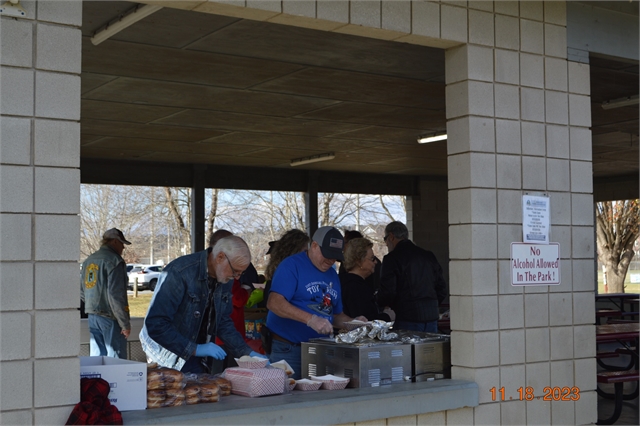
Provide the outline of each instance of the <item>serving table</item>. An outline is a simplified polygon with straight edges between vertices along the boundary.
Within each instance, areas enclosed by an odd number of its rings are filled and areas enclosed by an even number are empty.
[[[223,397],[216,403],[212,403],[124,412],[122,413],[124,425],[170,424],[174,425],[213,424],[236,425],[268,424],[289,425],[353,423],[411,415],[415,415],[478,406],[479,400],[479,392],[477,383],[463,380],[444,379],[424,382],[395,384],[386,386],[339,390],[295,391],[288,394],[251,398],[234,395]]]

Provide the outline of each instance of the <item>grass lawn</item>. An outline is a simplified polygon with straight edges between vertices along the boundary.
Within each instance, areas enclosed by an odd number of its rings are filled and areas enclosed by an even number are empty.
[[[629,269],[625,278],[624,287],[624,293],[640,293],[640,283],[631,283],[631,274],[640,274],[640,270],[633,270]],[[604,284],[603,275],[602,271],[598,271],[598,294],[604,294]]]
[[[147,290],[143,291],[138,291],[138,297],[135,299],[131,293],[128,298],[129,302],[130,314],[131,317],[145,317],[149,305],[153,294],[155,294]]]

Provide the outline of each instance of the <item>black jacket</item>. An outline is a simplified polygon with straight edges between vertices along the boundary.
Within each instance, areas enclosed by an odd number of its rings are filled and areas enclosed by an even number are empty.
[[[437,320],[439,316],[438,305],[447,297],[447,287],[442,273],[442,269],[433,253],[418,247],[409,240],[401,240],[391,252],[384,257],[382,267],[380,289],[377,296],[378,306],[389,306],[396,312],[396,320],[416,322],[424,322]]]
[[[341,279],[341,285],[343,312],[347,315],[353,318],[361,315],[366,317],[370,321],[376,319],[390,321],[390,317],[385,313],[379,313],[375,299],[374,292],[370,284],[364,279],[357,274],[349,273],[345,273]]]

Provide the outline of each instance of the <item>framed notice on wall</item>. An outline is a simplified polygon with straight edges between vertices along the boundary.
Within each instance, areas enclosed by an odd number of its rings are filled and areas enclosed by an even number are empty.
[[[523,195],[522,205],[523,219],[523,243],[549,244],[549,216],[550,212],[549,205],[549,197],[545,195]]]

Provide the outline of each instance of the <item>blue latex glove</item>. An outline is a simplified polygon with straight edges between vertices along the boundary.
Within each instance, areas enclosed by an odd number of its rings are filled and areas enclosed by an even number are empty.
[[[209,356],[215,359],[220,360],[225,359],[226,355],[225,351],[219,346],[211,342],[197,345],[195,355],[198,357],[202,357]]]
[[[256,357],[265,359],[269,359],[268,358],[267,356],[254,351],[252,351],[249,355],[252,357]],[[269,365],[270,363],[266,364]]]

